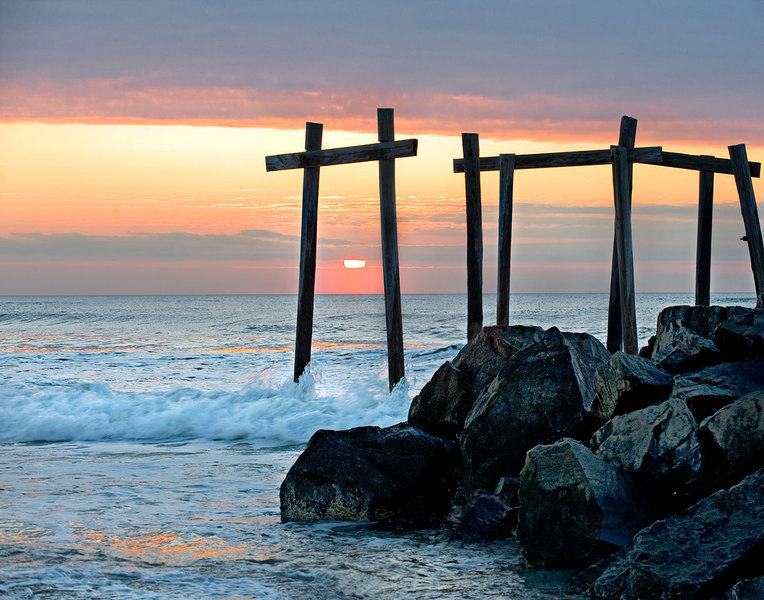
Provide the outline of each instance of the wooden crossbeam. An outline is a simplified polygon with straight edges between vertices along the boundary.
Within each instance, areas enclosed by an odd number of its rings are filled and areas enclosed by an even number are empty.
[[[515,164],[515,170],[524,169],[578,166],[607,165],[612,163],[611,149],[603,150],[573,151],[516,155]],[[658,146],[632,149],[628,151],[628,161],[650,164],[660,164],[662,157],[662,148]],[[496,156],[480,157],[480,171],[500,171],[500,157]],[[464,159],[453,159],[453,173],[464,173]]]
[[[663,151],[662,158],[659,162],[650,162],[647,164],[657,164],[665,166],[700,171],[728,174],[733,174],[732,160],[702,155],[692,155]],[[761,171],[761,163],[755,162],[748,162],[749,168],[752,177],[760,177]],[[640,157],[636,157],[633,162],[647,162],[640,159]]]
[[[401,140],[338,148],[268,156],[265,159],[267,172],[302,168],[319,167],[417,156],[417,139]]]

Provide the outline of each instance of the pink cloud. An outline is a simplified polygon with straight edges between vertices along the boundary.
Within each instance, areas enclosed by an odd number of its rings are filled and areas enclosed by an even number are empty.
[[[330,93],[312,90],[293,92],[231,87],[146,87],[134,78],[94,79],[77,83],[23,82],[0,82],[0,120],[69,121],[91,123],[177,123],[242,127],[302,128],[305,121],[320,121],[336,130],[365,131],[376,129],[376,106],[393,106],[396,110],[396,129],[411,134],[433,133],[455,135],[463,131],[477,131],[484,137],[555,141],[578,140],[612,142],[617,132],[620,117],[625,111],[640,119],[640,139],[647,143],[677,142],[764,145],[764,122],[724,117],[710,119],[689,108],[686,116],[681,110],[671,111],[650,104],[617,106],[598,97],[582,95],[566,98],[552,95],[532,94],[511,98],[431,92],[395,93],[350,90]]]

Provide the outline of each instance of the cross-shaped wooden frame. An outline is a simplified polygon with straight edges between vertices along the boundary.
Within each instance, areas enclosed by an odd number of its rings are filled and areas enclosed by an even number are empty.
[[[296,382],[310,361],[311,351],[315,281],[319,172],[320,167],[371,161],[379,161],[379,175],[382,253],[386,316],[389,383],[390,389],[404,377],[403,347],[395,188],[395,158],[416,156],[418,140],[414,139],[394,141],[394,120],[393,109],[381,108],[377,111],[379,143],[331,149],[321,149],[323,125],[319,123],[306,123],[306,152],[267,156],[265,160],[267,172],[300,168],[304,169],[302,208],[302,222],[294,378]]]

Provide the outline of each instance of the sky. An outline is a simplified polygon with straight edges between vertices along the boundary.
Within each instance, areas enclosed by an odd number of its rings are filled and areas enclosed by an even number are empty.
[[[445,293],[466,291],[466,241],[464,176],[452,172],[452,159],[461,157],[461,132],[479,133],[481,155],[607,148],[617,142],[621,115],[638,118],[637,145],[727,158],[727,145],[745,143],[750,161],[764,162],[764,1],[618,1],[344,1],[0,0],[0,294],[293,293],[297,291],[302,181],[301,170],[266,173],[264,156],[303,150],[306,121],[324,123],[323,148],[376,142],[376,108],[394,107],[396,139],[418,138],[418,156],[395,161],[401,284],[403,293]],[[610,166],[518,171],[515,178],[511,288],[513,292],[606,292],[609,287],[614,209]],[[317,293],[382,293],[377,164],[323,167],[320,177]],[[660,166],[635,165],[632,201],[636,291],[693,291],[699,174]],[[753,280],[733,176],[716,174],[711,291],[753,291]],[[482,174],[485,292],[496,291],[498,173]],[[367,260],[365,269],[345,269],[346,257]],[[756,198],[764,198],[762,180],[753,179]]]

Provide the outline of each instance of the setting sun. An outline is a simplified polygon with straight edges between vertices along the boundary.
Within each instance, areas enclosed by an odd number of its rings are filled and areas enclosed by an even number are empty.
[[[366,264],[366,260],[358,259],[344,259],[343,262],[345,268],[350,269],[361,269],[365,268]]]

